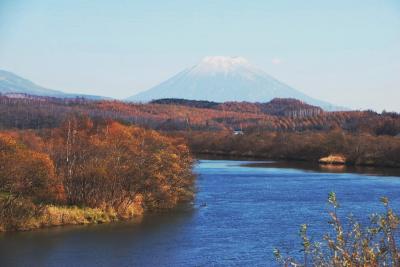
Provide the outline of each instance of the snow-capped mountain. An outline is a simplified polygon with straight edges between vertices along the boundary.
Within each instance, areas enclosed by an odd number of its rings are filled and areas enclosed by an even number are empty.
[[[14,93],[31,95],[64,98],[84,97],[90,99],[103,99],[106,97],[96,96],[94,95],[76,94],[65,93],[61,91],[45,88],[38,85],[11,72],[0,70],[0,94],[7,94]]]
[[[252,65],[244,57],[236,57],[214,56],[212,57],[206,57],[198,64],[190,68],[186,69],[162,83],[148,90],[128,98],[127,101],[134,101],[147,102],[155,99],[168,98],[180,98],[196,100],[204,100],[220,102],[233,101],[267,102],[275,98],[293,98],[298,99],[310,104],[319,106],[327,110],[333,110],[337,108],[326,102],[315,99],[279,81]]]

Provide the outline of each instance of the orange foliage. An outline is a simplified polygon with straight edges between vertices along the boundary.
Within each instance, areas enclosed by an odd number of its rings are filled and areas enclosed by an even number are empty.
[[[181,203],[189,201],[193,198],[193,189],[194,177],[192,173],[192,160],[188,149],[183,140],[164,136],[154,131],[132,126],[125,126],[117,122],[100,120],[93,121],[86,116],[69,116],[59,128],[39,132],[35,133],[31,131],[1,133],[0,138],[0,192],[7,192],[14,196],[21,196],[31,198],[35,201],[57,202],[64,201],[68,204],[115,210],[122,216],[140,202],[144,209],[172,208]]]
[[[0,134],[0,191],[7,192],[11,194],[20,195],[26,197],[30,197],[37,201],[59,201],[63,199],[63,191],[61,182],[55,174],[55,169],[53,163],[48,155],[36,151],[32,151],[16,141],[11,135],[5,134]]]

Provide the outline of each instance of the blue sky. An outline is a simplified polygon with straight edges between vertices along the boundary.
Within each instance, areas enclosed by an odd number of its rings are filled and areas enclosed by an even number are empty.
[[[31,0],[0,0],[0,68],[11,71],[46,87],[68,91],[103,95],[120,98],[127,97],[155,85],[185,68],[195,64],[205,56],[219,55],[242,56],[261,68],[271,75],[313,97],[340,105],[355,108],[382,110],[400,110],[400,0],[370,0],[300,1],[289,0],[265,1],[224,0],[180,1],[121,1]]]

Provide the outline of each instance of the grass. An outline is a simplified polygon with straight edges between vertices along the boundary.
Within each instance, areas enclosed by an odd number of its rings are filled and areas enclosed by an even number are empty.
[[[97,208],[93,208],[73,206],[66,206],[46,205],[40,208],[42,210],[35,215],[21,220],[14,220],[6,222],[0,222],[0,231],[24,231],[48,227],[67,225],[76,225],[99,224],[107,223],[122,220],[130,219],[135,217],[139,217],[143,214],[143,210],[140,208],[131,208],[129,214],[124,216],[119,215],[115,210],[111,208],[105,210]]]

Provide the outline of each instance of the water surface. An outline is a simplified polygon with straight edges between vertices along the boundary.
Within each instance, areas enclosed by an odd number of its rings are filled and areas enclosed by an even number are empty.
[[[294,254],[298,252],[300,241],[297,235],[300,223],[309,223],[311,235],[318,239],[327,231],[326,200],[329,191],[335,191],[342,205],[342,215],[352,211],[355,215],[365,219],[363,214],[383,210],[379,202],[379,196],[389,196],[395,209],[400,205],[400,176],[379,176],[355,173],[344,173],[337,170],[333,173],[296,169],[291,166],[273,165],[250,167],[248,161],[201,160],[195,169],[199,175],[197,183],[198,192],[193,209],[177,211],[167,214],[149,215],[140,223],[118,223],[103,225],[54,228],[28,232],[0,234],[0,266],[242,266],[269,266],[274,265],[272,252],[274,247],[279,247]]]

